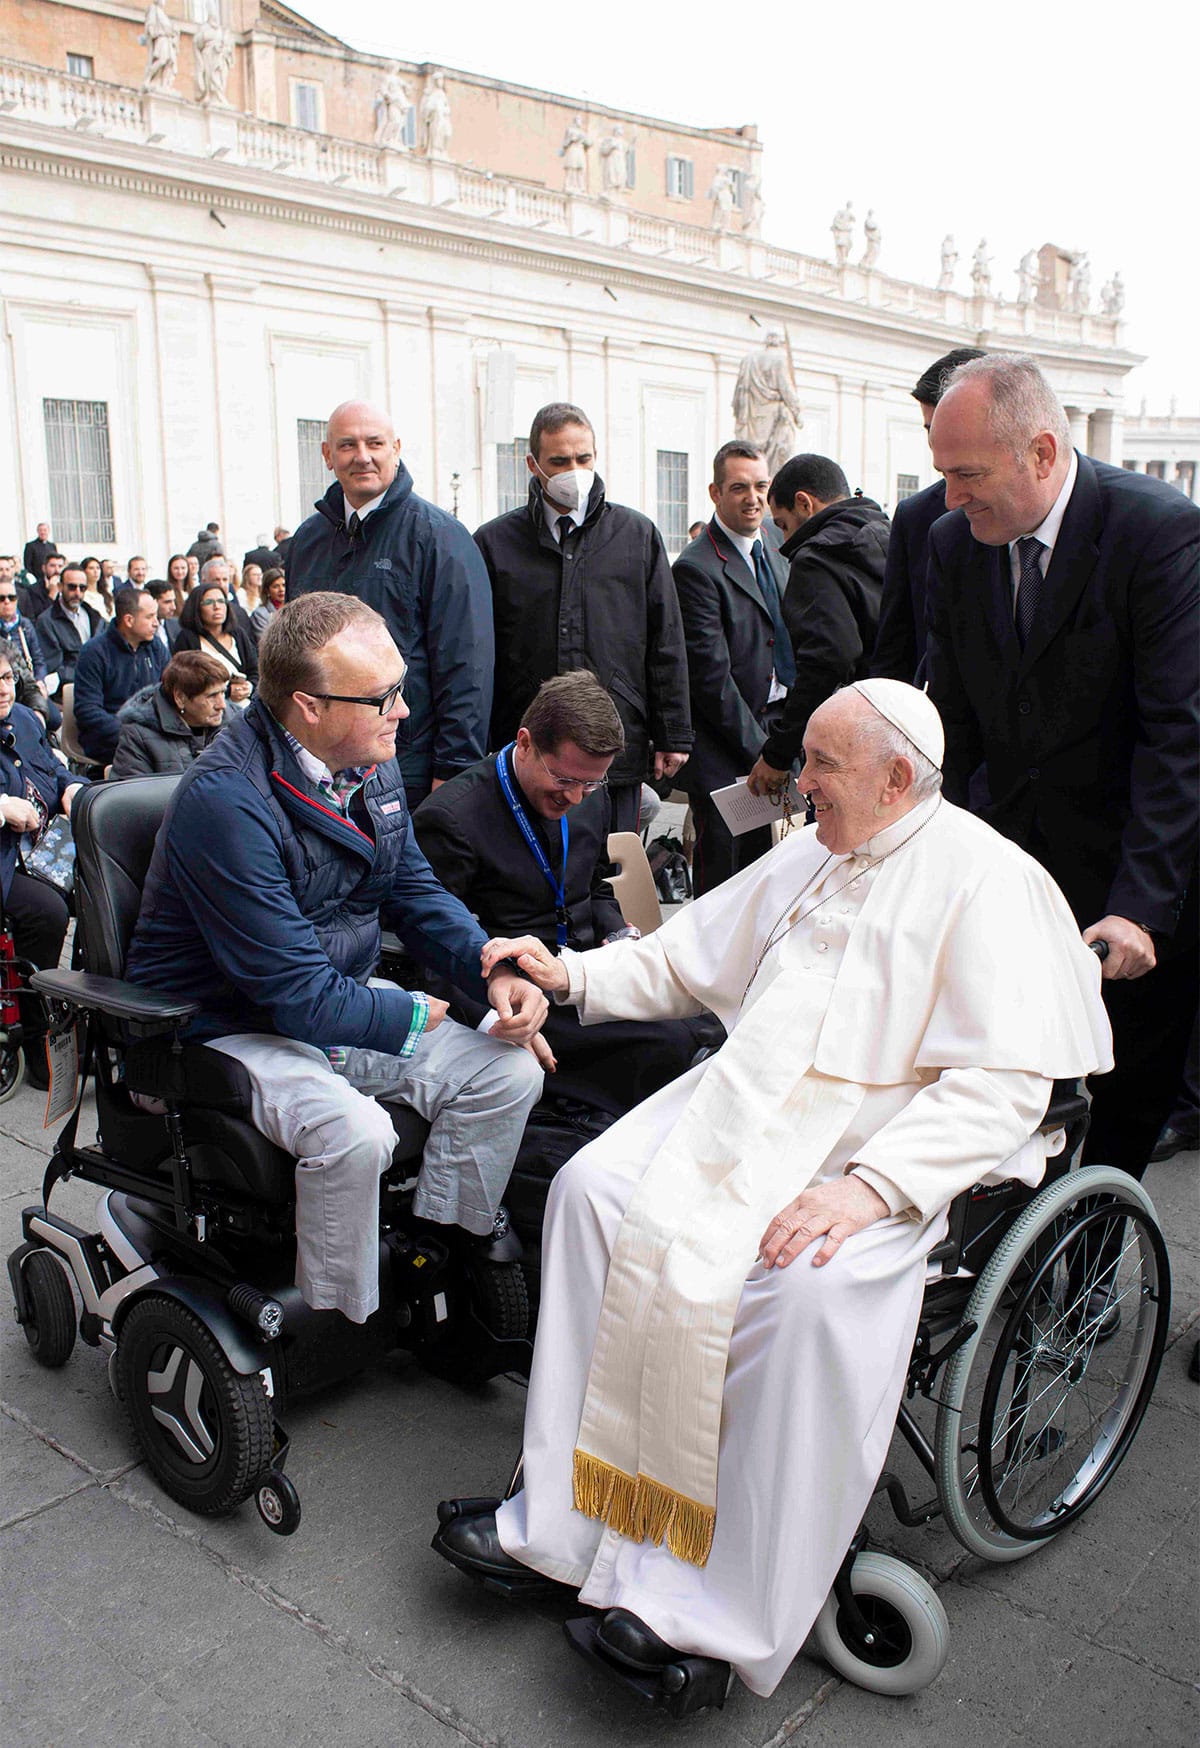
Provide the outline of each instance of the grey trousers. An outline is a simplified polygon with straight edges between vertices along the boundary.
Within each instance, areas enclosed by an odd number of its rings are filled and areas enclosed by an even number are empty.
[[[486,1235],[504,1193],[529,1112],[541,1094],[542,1072],[530,1053],[448,1020],[421,1038],[408,1060],[372,1050],[348,1048],[344,1066],[335,1071],[321,1049],[276,1035],[240,1034],[213,1039],[208,1047],[236,1057],[250,1075],[253,1126],[296,1158],[297,1282],[306,1301],[316,1309],[339,1309],[353,1322],[363,1322],[378,1306],[378,1180],[391,1161],[395,1137],[389,1116],[375,1100],[403,1102],[430,1122],[413,1208],[423,1218]]]

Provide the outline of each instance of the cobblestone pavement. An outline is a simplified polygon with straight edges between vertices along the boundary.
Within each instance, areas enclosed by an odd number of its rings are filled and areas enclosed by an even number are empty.
[[[251,1747],[276,1739],[294,1748],[458,1748],[600,1748],[659,1742],[682,1729],[692,1745],[821,1748],[878,1741],[884,1748],[1085,1744],[1085,1748],[1176,1748],[1195,1741],[1197,1389],[1185,1376],[1200,1302],[1200,1225],[1196,1217],[1197,1154],[1154,1167],[1147,1181],[1170,1241],[1175,1280],[1171,1343],[1141,1437],[1096,1509],[1041,1552],[1015,1565],[989,1566],[965,1554],[942,1524],[904,1531],[878,1506],[870,1519],[880,1545],[904,1556],[938,1585],[951,1623],[951,1659],[937,1683],[916,1698],[886,1701],[841,1682],[815,1656],[801,1655],[770,1701],[736,1690],[725,1709],[679,1725],[635,1708],[626,1695],[567,1652],[560,1630],[563,1606],[517,1607],[487,1596],[429,1551],[437,1499],[502,1486],[520,1437],[523,1392],[503,1379],[472,1393],[432,1379],[404,1358],[291,1409],[292,1472],[303,1494],[304,1522],[290,1540],[268,1534],[250,1503],[220,1521],[189,1516],[157,1488],[138,1456],[98,1353],[81,1345],[61,1372],[38,1369],[15,1322],[0,1341],[3,1375],[0,1546],[4,1585],[3,1742],[9,1747]],[[26,1088],[0,1110],[0,1233],[5,1255],[18,1240],[20,1207],[37,1199],[47,1150],[39,1097]],[[65,1213],[88,1224],[96,1192],[74,1182],[56,1192]]]

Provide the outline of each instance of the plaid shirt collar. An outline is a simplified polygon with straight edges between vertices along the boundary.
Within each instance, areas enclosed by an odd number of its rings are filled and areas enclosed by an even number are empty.
[[[302,745],[294,735],[274,718],[283,738],[293,754],[304,775],[312,782],[324,799],[331,803],[344,816],[348,815],[350,803],[372,768],[347,768],[335,773],[331,772],[327,765]]]

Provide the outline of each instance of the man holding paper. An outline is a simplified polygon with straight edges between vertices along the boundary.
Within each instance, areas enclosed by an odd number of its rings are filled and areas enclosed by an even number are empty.
[[[758,1695],[773,1692],[820,1610],[885,1459],[921,1303],[926,1255],[943,1235],[949,1200],[989,1173],[1039,1182],[1049,1142],[1038,1131],[1054,1081],[1112,1066],[1098,970],[1055,884],[1029,856],[941,798],[942,722],[925,695],[896,680],[864,680],[833,696],[808,721],[801,786],[811,793],[817,822],[645,940],[555,959],[535,940],[489,942],[484,959],[514,954],[523,972],[592,1021],[716,1011],[730,1035],[723,1049],[625,1117],[560,1171],[550,1194],[543,1244],[543,1301],[525,1425],[524,1490],[497,1510],[444,1524],[434,1546],[462,1569],[518,1580],[526,1568],[578,1588],[581,1602],[604,1613],[597,1634],[608,1655],[639,1670],[663,1666],[680,1651],[726,1663]]]
[[[765,459],[752,443],[736,439],[723,445],[715,455],[710,493],[714,517],[676,560],[673,569],[686,638],[694,745],[679,780],[689,794],[696,831],[692,888],[698,897],[763,855],[771,846],[769,825],[734,835],[710,795],[746,777],[755,764],[778,706],[795,676],[791,642],[783,621],[782,593],[786,583],[786,564],[761,535],[771,475]]]

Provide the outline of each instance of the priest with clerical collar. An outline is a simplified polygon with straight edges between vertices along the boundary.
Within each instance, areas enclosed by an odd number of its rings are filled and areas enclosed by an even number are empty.
[[[493,1514],[460,1517],[442,1527],[434,1545],[461,1568],[516,1580],[528,1569],[578,1588],[581,1603],[604,1612],[596,1634],[609,1657],[648,1670],[682,1652],[725,1662],[756,1694],[771,1694],[809,1632],[868,1504],[890,1442],[923,1296],[926,1257],[944,1234],[952,1197],[992,1174],[1037,1184],[1054,1141],[1038,1132],[1054,1083],[1112,1067],[1099,970],[1054,882],[1024,851],[940,797],[943,728],[924,694],[896,680],[865,680],[837,693],[810,717],[801,779],[817,818],[643,941],[555,959],[535,939],[490,941],[484,959],[514,955],[526,975],[579,1010],[582,1022],[715,1011],[730,1034],[724,1048],[628,1114],[565,1166],[552,1185],[544,1230],[542,1303],[525,1423],[524,1488]]]

